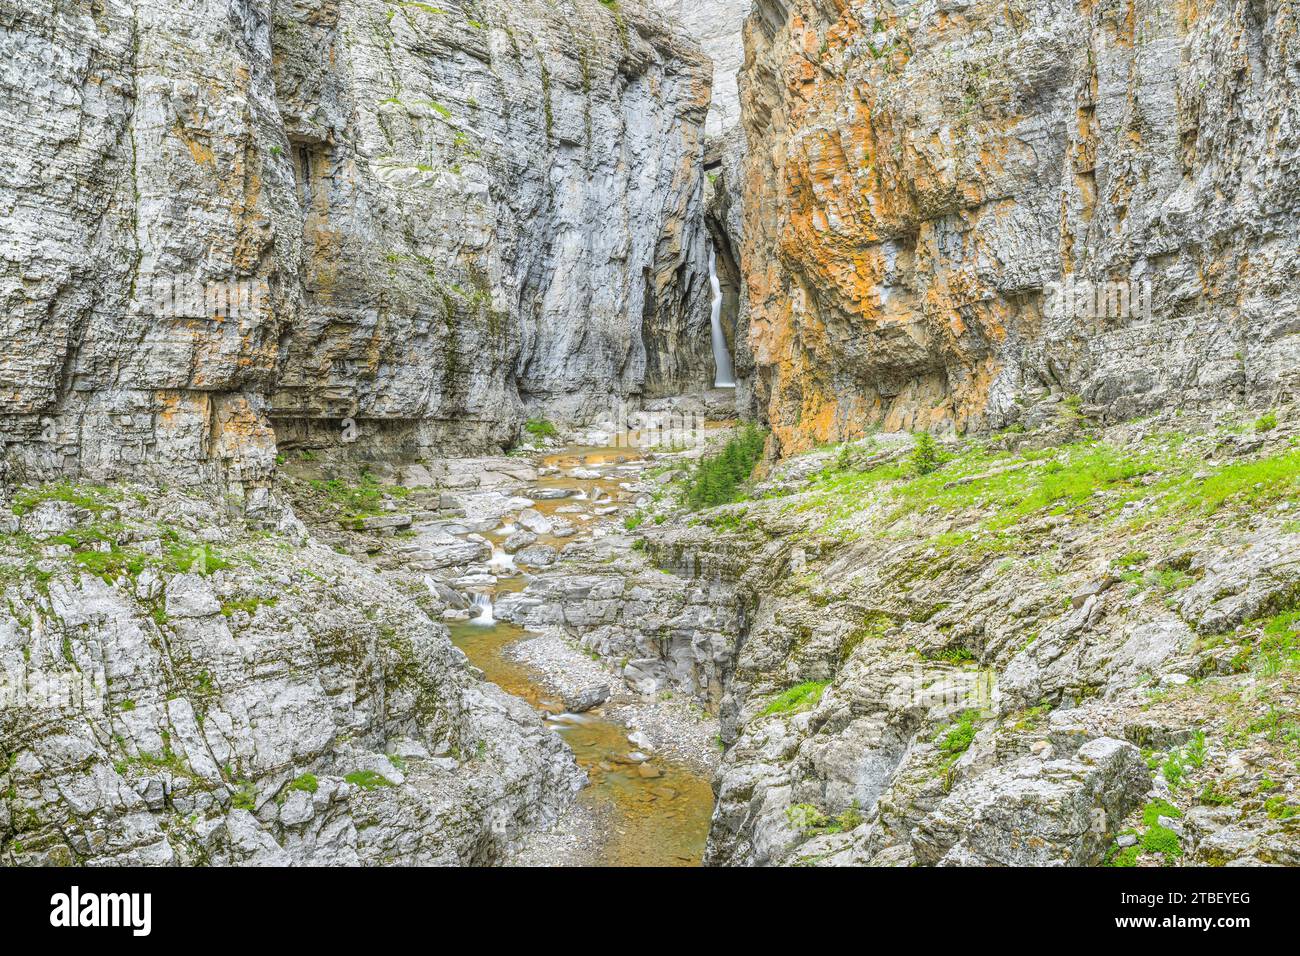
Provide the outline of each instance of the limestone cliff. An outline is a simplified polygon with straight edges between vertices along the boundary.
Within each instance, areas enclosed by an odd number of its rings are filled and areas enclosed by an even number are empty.
[[[267,485],[277,442],[336,445],[348,418],[360,447],[406,452],[504,443],[528,410],[582,418],[630,395],[674,391],[706,381],[710,372],[707,260],[702,221],[701,128],[709,97],[709,62],[656,15],[596,0],[422,3],[378,0],[249,0],[198,7],[115,0],[105,3],[4,5],[0,124],[12,161],[0,186],[2,328],[9,344],[0,360],[0,437],[14,478],[103,477],[146,471],[173,482],[229,474],[243,490]]]
[[[760,0],[746,25],[747,58],[741,81],[744,123],[751,148],[745,171],[744,265],[760,396],[783,450],[869,429],[997,426],[1023,419],[1045,395],[1075,395],[1115,419],[1171,405],[1279,401],[1295,392],[1300,344],[1296,294],[1298,230],[1297,9],[1286,1],[1171,3],[1142,0],[998,3],[958,0],[929,3]],[[1088,292],[1098,288],[1111,296],[1098,307]]]

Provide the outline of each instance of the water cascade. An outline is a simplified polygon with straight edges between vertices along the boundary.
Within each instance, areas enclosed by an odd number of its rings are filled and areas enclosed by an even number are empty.
[[[721,322],[722,295],[716,271],[716,252],[710,244],[709,255],[710,284],[712,292],[711,324],[712,346],[716,370],[715,387],[735,387],[733,363],[727,345]]]
[[[485,626],[495,625],[491,595],[487,593],[476,593],[473,597],[473,603],[475,607],[479,608],[481,613],[477,616],[471,619],[470,623]]]

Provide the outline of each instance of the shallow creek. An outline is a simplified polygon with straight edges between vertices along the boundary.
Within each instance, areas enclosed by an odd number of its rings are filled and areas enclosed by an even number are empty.
[[[628,740],[629,728],[596,709],[583,714],[565,714],[562,701],[542,683],[542,675],[506,655],[510,645],[529,638],[529,632],[511,624],[468,622],[451,625],[452,639],[492,683],[521,698],[546,715],[547,725],[566,740],[590,780],[578,799],[587,805],[593,819],[607,821],[607,833],[596,860],[582,862],[619,866],[697,866],[703,856],[714,796],[706,776],[693,768],[655,753],[643,754]],[[539,480],[534,487],[578,488],[582,496],[537,501],[538,511],[551,516],[560,505],[581,506],[586,514],[598,488],[608,496],[601,502],[606,505],[618,497],[620,481],[636,480],[635,470],[627,466],[638,457],[633,448],[571,448],[543,460],[543,466],[560,467],[560,473]],[[493,601],[498,593],[523,588],[525,576],[501,577],[487,594]],[[576,468],[601,472],[598,478],[573,478],[567,473]],[[487,535],[496,543],[505,537],[506,526]],[[562,547],[565,542],[544,536],[541,541]],[[577,518],[580,512],[568,509],[564,517]],[[622,520],[619,513],[608,520]]]

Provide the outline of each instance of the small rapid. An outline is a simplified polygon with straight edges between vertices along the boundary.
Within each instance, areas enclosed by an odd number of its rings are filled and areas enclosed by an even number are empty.
[[[453,641],[494,685],[521,698],[543,714],[549,728],[568,742],[590,782],[577,798],[596,819],[612,820],[596,859],[574,862],[621,866],[698,866],[704,851],[713,805],[713,794],[708,778],[697,770],[665,755],[643,753],[629,740],[630,728],[598,707],[582,714],[568,713],[563,698],[545,685],[543,677],[511,652],[512,645],[535,638],[536,634],[495,618],[493,604],[495,594],[520,589],[530,577],[519,573],[510,555],[495,543],[489,569],[499,577],[492,589],[474,593],[471,600],[480,613],[467,621],[450,624]],[[598,489],[609,501],[625,476],[617,470],[636,454],[625,448],[570,447],[545,459],[546,466],[590,469],[593,476],[581,479],[558,475],[540,479],[537,486],[576,489],[579,493],[535,504],[539,509],[552,514],[557,506],[592,505]],[[497,540],[515,530],[509,518],[488,536]],[[565,542],[543,534],[540,540],[562,546]]]
[[[473,595],[473,606],[479,609],[479,615],[470,619],[472,625],[483,627],[494,626],[496,622],[493,613],[492,595],[481,592]]]

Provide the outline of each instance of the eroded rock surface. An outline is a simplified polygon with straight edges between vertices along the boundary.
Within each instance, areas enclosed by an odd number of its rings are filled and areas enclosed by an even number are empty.
[[[0,121],[11,163],[0,193],[0,230],[9,238],[0,263],[6,349],[0,360],[0,436],[16,480],[151,473],[170,483],[220,477],[263,497],[274,466],[275,444],[414,455],[452,448],[486,450],[511,440],[527,410],[565,417],[590,416],[633,394],[676,391],[707,381],[711,368],[700,161],[710,62],[668,22],[635,3],[457,2],[436,5],[362,0],[249,1],[198,9],[115,0],[107,3],[5,5]]]
[[[1081,434],[1084,421],[1065,408],[1053,424],[946,447],[929,475],[915,472],[912,439],[891,434],[783,461],[740,502],[693,513],[680,507],[681,472],[644,501],[639,548],[667,582],[641,613],[606,622],[606,599],[646,585],[636,560],[601,568],[592,554],[573,592],[539,581],[521,595],[541,599],[523,613],[577,625],[595,651],[624,659],[624,679],[633,690],[684,692],[713,705],[698,676],[711,662],[724,677],[720,709],[724,753],[706,863],[717,865],[1052,865],[1273,864],[1294,861],[1300,839],[1296,774],[1298,620],[1295,425],[1291,412],[1253,427],[1251,418],[1165,417]],[[693,602],[665,621],[682,598]]]
[[[1295,394],[1300,337],[1295,289],[1300,266],[1297,82],[1291,63],[1300,16],[1291,4],[1219,2],[1192,5],[1143,0],[1132,3],[822,3],[817,0],[759,0],[746,24],[747,59],[741,83],[746,154],[743,265],[759,396],[783,450],[859,435],[869,428],[975,427],[1031,420],[1033,406],[1050,393],[1078,396],[1116,421],[1178,403],[1264,405]],[[1098,309],[1084,297],[1109,283],[1133,298]]]
[[[312,540],[290,514],[277,532],[254,532],[201,498],[116,487],[70,494],[30,492],[18,501],[18,528],[0,541],[0,574],[7,603],[0,615],[0,661],[5,699],[0,712],[0,836],[4,862],[24,864],[488,864],[501,861],[528,831],[554,822],[584,780],[570,752],[525,703],[476,678],[430,614],[445,606],[429,591],[403,592],[373,570]]]

